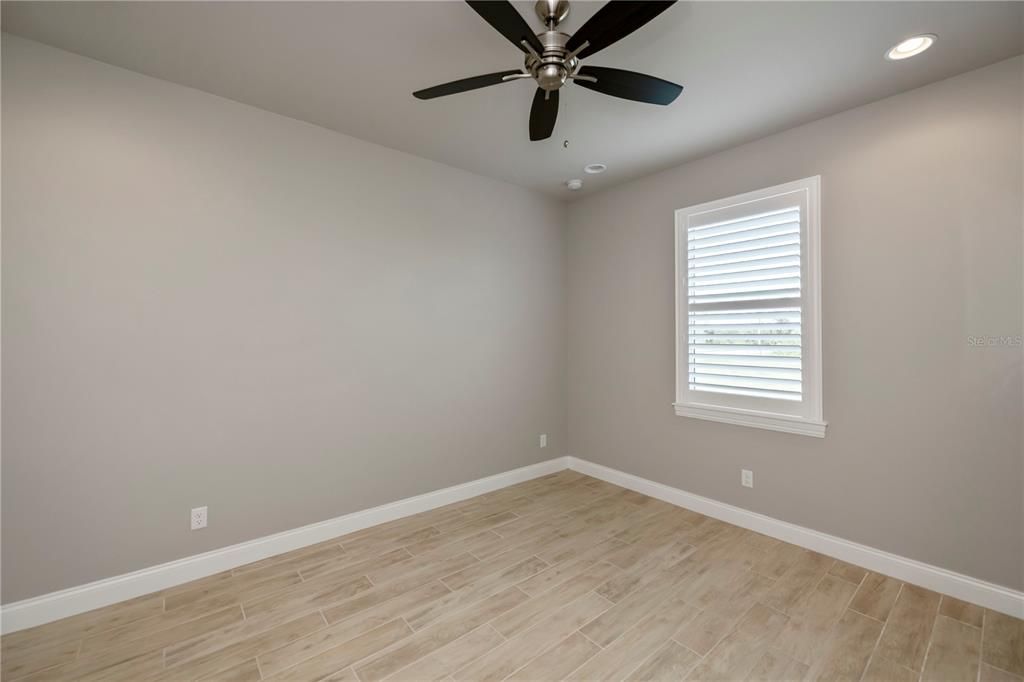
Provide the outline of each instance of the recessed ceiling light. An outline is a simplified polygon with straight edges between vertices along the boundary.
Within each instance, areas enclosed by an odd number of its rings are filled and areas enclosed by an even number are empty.
[[[886,53],[886,59],[891,60],[901,60],[909,58],[919,54],[930,48],[938,37],[933,34],[921,34],[905,39]]]
[[[598,163],[594,163],[588,165],[584,167],[584,171],[589,174],[596,174],[603,173],[607,168],[606,164]]]
[[[565,183],[567,187],[570,191],[576,191],[582,188],[583,183],[581,179],[570,179]]]

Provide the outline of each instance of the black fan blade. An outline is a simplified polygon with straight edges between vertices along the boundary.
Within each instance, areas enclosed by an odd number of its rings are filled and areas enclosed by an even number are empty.
[[[546,139],[551,136],[557,118],[559,95],[558,90],[548,92],[538,87],[533,100],[529,122],[530,141],[536,141]]]
[[[510,70],[466,78],[420,90],[413,93],[414,97],[423,100],[445,96],[503,83],[503,77],[509,75],[523,73],[518,70]]]
[[[612,68],[592,66],[582,66],[577,75],[596,77],[596,82],[577,79],[573,81],[576,85],[608,95],[641,102],[662,105],[668,105],[676,99],[682,90],[682,86],[649,75]]]
[[[521,43],[525,39],[538,54],[543,54],[544,48],[540,41],[522,16],[508,0],[466,0],[468,5],[493,27],[518,48],[524,52],[529,52]]]
[[[576,49],[585,42],[589,42],[588,46],[577,54],[578,58],[585,58],[614,43],[640,28],[673,5],[676,0],[652,1],[610,0],[587,21],[568,41],[566,47],[571,51]]]

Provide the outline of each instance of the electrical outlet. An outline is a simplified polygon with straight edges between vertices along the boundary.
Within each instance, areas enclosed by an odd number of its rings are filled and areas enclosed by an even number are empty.
[[[193,508],[190,515],[191,525],[191,530],[198,530],[207,527],[207,522],[208,510],[206,506]]]
[[[547,446],[547,434],[540,434],[539,439],[539,447],[542,448],[546,448]]]
[[[741,470],[741,482],[742,486],[750,488],[754,488],[753,476],[753,472],[750,470]]]

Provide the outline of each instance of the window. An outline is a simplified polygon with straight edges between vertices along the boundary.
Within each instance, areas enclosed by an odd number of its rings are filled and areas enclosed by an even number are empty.
[[[676,211],[677,371],[676,415],[822,437],[824,436],[821,377],[819,176]]]

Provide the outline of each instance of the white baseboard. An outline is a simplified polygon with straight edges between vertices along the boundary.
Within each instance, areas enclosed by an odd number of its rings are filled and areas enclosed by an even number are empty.
[[[1024,618],[1024,592],[1018,591],[840,538],[720,502],[585,460],[569,456],[569,468],[584,474],[747,529],[751,530],[914,584],[1020,618]]]
[[[261,538],[0,607],[3,633],[13,632],[123,601],[376,525],[443,506],[567,468],[718,519],[906,581],[1020,618],[1024,618],[1024,593],[776,519],[574,457],[558,458]]]
[[[429,510],[568,468],[568,460],[565,456],[546,461],[324,521],[114,577],[5,605],[0,608],[3,634],[42,624],[181,584],[255,561],[314,544],[375,525]]]

